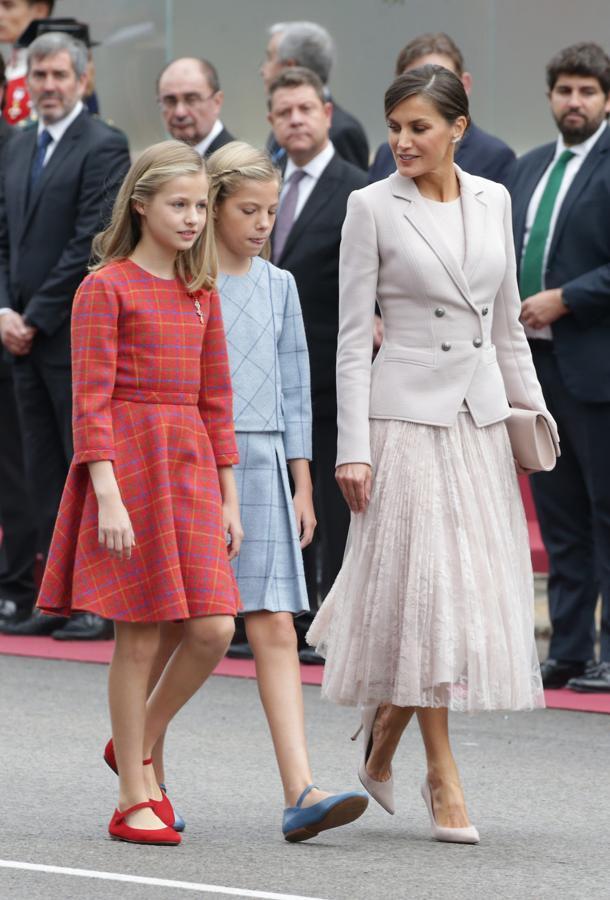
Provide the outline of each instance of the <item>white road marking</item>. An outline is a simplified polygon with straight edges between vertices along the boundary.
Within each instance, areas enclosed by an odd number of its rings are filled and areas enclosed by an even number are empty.
[[[215,885],[163,879],[149,877],[82,869],[28,863],[16,861],[0,860],[0,868],[12,869],[104,880],[178,889],[203,893],[218,894],[247,898],[259,898],[259,900],[323,900],[314,897],[235,888]]]

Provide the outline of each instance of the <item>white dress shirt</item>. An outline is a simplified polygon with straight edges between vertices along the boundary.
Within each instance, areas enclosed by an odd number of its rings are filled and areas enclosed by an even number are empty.
[[[84,108],[82,101],[78,100],[75,106],[69,114],[60,120],[51,124],[45,125],[40,119],[38,123],[38,139],[43,131],[47,130],[53,139],[47,148],[44,160],[43,166],[47,165],[59,142],[67,130],[70,126],[80,114]]]
[[[221,120],[217,119],[208,135],[199,143],[194,148],[203,158],[208,149],[213,142],[223,130],[224,126]]]
[[[544,274],[546,270],[549,250],[551,245],[556,224],[562,204],[571,185],[589,153],[603,133],[607,126],[605,120],[593,135],[582,143],[566,147],[562,134],[558,135],[554,156],[538,184],[533,194],[528,207],[525,226],[523,248],[521,260],[523,261],[529,238],[539,205],[553,167],[561,154],[568,148],[574,155],[567,164],[553,210],[543,260],[543,268],[542,285],[545,290]],[[552,340],[552,331],[551,326],[546,326],[537,330],[525,325],[525,330],[528,337],[532,338]]]
[[[294,162],[289,158],[285,169],[283,186],[280,196],[280,208],[287,189],[290,176],[299,168],[308,176],[303,178],[298,185],[298,196],[294,218],[295,222],[322,174],[334,155],[335,151],[333,144],[330,140],[323,150],[303,167],[296,166]]]

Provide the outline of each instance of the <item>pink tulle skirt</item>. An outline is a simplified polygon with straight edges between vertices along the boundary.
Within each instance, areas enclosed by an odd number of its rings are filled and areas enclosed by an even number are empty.
[[[400,706],[443,707],[463,711],[536,708],[545,705],[534,636],[534,590],[527,527],[505,423],[477,428],[468,412],[459,414],[457,424],[449,429],[393,420],[371,420],[373,491],[366,513],[353,515],[343,567],[307,634],[307,641],[326,657],[322,694],[335,703],[350,705],[392,703]]]

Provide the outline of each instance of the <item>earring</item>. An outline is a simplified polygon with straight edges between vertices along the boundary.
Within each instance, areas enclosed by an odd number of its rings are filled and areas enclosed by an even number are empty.
[[[462,137],[458,136],[454,138],[451,141],[452,144],[458,144]]]

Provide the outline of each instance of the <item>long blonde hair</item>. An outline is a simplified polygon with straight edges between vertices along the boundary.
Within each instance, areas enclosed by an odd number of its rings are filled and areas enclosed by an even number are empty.
[[[93,239],[92,251],[95,262],[89,267],[92,272],[111,262],[129,257],[142,237],[141,218],[135,208],[135,202],[147,202],[172,178],[206,172],[205,162],[196,150],[184,143],[174,140],[167,140],[153,145],[146,149],[131,166],[116,197],[110,223],[107,228]],[[212,218],[209,212],[206,226],[190,249],[178,251],[175,264],[177,276],[181,279],[189,290],[214,289],[217,272],[217,259],[213,237],[213,228],[209,227]]]
[[[234,141],[225,145],[213,153],[207,161],[207,170],[210,181],[209,206],[212,216],[225,199],[237,192],[245,181],[251,180],[261,182],[277,181],[279,190],[282,179],[281,172],[275,167],[267,153],[244,142]],[[268,240],[259,254],[263,259],[270,259],[270,244]]]

